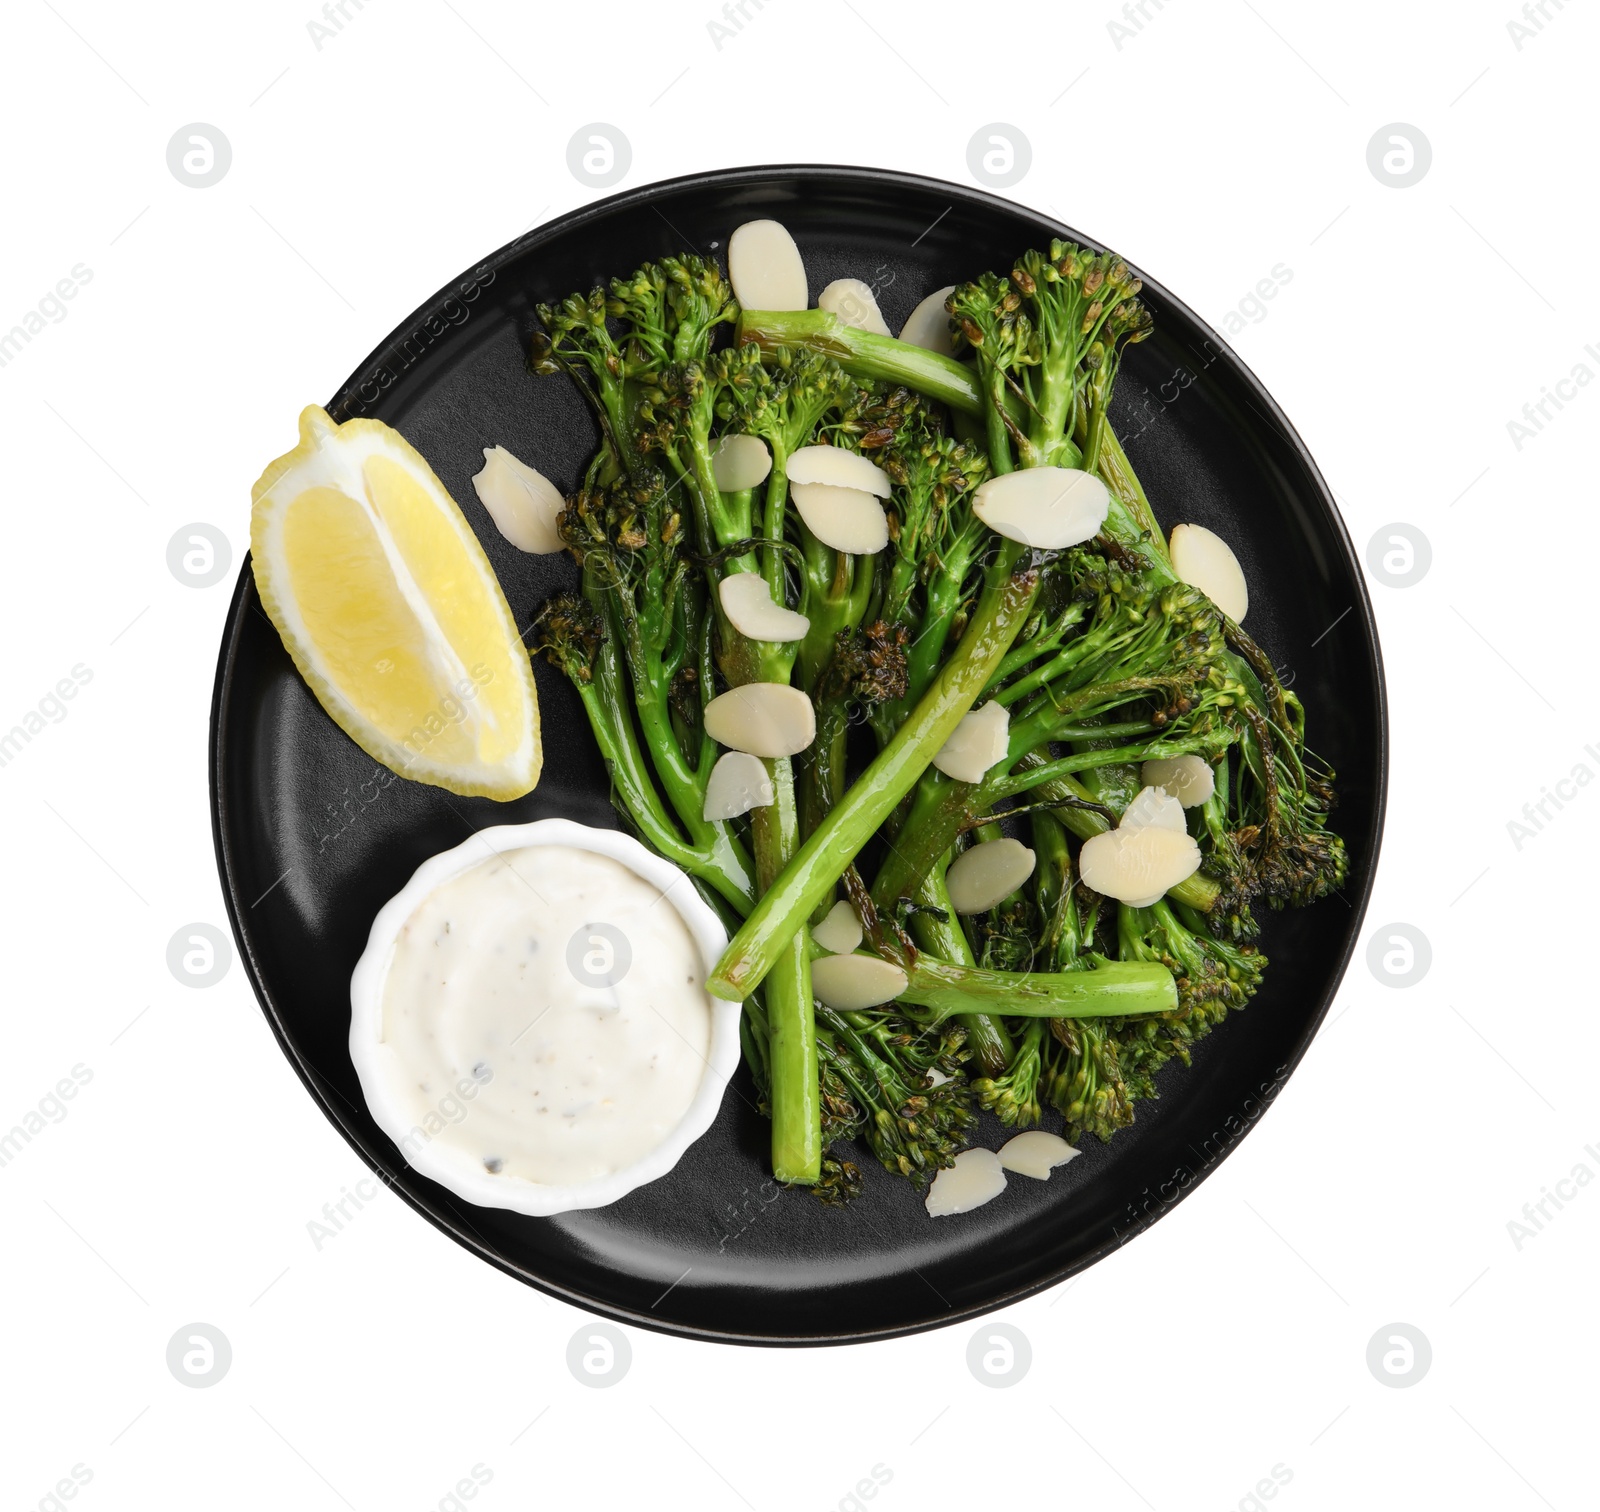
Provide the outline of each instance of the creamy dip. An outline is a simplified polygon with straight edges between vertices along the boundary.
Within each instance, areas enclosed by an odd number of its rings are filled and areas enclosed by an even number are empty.
[[[678,910],[655,886],[610,856],[560,844],[508,851],[439,885],[417,906],[397,935],[382,988],[381,1037],[395,1082],[391,1093],[420,1134],[468,1154],[489,1174],[549,1185],[573,1185],[609,1175],[641,1159],[667,1139],[690,1108],[707,1068],[713,1022],[702,954]]]

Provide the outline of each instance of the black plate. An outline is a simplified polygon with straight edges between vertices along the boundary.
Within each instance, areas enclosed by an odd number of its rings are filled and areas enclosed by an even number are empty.
[[[559,674],[538,664],[547,763],[537,792],[506,806],[388,777],[319,710],[261,610],[248,564],[241,572],[221,651],[213,706],[211,792],[219,866],[240,953],[276,1036],[320,1106],[364,1159],[419,1211],[463,1245],[530,1284],[607,1316],[679,1334],[737,1342],[816,1343],[890,1336],[972,1317],[1065,1279],[1144,1229],[1198,1183],[1252,1126],[1305,1051],[1333,996],[1357,937],[1375,866],[1385,791],[1386,721],[1379,647],[1357,560],[1324,481],[1290,425],[1250,372],[1190,310],[1146,279],[1157,334],[1128,352],[1113,416],[1164,526],[1186,519],[1214,527],[1235,545],[1253,589],[1249,626],[1307,703],[1312,744],[1336,766],[1351,867],[1345,896],[1265,921],[1270,970],[1257,1000],[1203,1043],[1192,1068],[1168,1067],[1158,1103],[1141,1104],[1136,1125],[1042,1183],[1016,1178],[1000,1199],[962,1219],[928,1220],[915,1190],[860,1156],[868,1191],[844,1212],[771,1184],[765,1160],[766,1130],[737,1080],[713,1128],[668,1176],[606,1209],[541,1220],[469,1206],[409,1169],[366,1112],[347,1048],[348,982],[377,910],[425,859],[480,827],[556,815],[614,827],[604,770],[578,703]],[[424,454],[475,524],[521,624],[574,572],[567,559],[524,556],[498,536],[469,485],[484,446],[501,442],[570,488],[597,443],[594,423],[565,377],[529,377],[524,366],[534,307],[671,251],[720,249],[741,220],[774,215],[795,233],[815,291],[844,274],[873,281],[892,329],[929,290],[998,267],[1054,235],[1089,240],[1041,215],[966,188],[886,171],[826,167],[747,168],[653,184],[570,214],[495,253],[412,315],[333,399],[333,416],[373,415],[398,427]],[[987,1117],[978,1139],[995,1147],[1001,1128]]]

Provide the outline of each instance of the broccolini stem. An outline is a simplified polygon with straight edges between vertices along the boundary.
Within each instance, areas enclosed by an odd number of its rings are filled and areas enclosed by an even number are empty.
[[[769,1030],[769,1100],[772,1112],[772,1155],[775,1176],[786,1182],[815,1184],[821,1169],[821,1111],[813,1001],[810,979],[811,936],[802,918],[774,955],[764,1003]],[[708,571],[711,599],[722,633],[722,667],[731,687],[754,681],[789,681],[794,646],[751,641],[729,623],[721,608],[718,583],[729,571],[760,571],[755,555],[746,553]],[[799,839],[793,764],[784,758],[766,761],[775,796],[773,803],[752,812],[751,834],[758,888],[764,888],[785,868]],[[695,438],[690,487],[709,504],[715,545],[723,548],[749,538],[752,520],[750,491],[721,494],[716,488],[709,445]]]
[[[766,1100],[770,1109],[770,1032],[759,997],[745,1000],[740,1019],[740,1042],[745,1059],[750,1068],[759,1096]]]
[[[1165,759],[1191,754],[1205,754],[1215,742],[1215,736],[1208,732],[1169,740],[1156,739],[1145,743],[1094,750],[1078,751],[1028,772],[1005,774],[985,781],[980,788],[989,807],[996,801],[1033,789],[1059,775],[1070,775],[1103,767]]]
[[[912,916],[911,931],[918,945],[931,954],[960,966],[975,967],[976,961],[965,933],[955,921],[955,912],[945,884],[945,866],[941,863],[926,874],[918,888],[915,902],[944,912],[945,918],[926,912],[918,912]],[[959,1021],[967,1031],[967,1047],[986,1076],[1001,1075],[1011,1060],[1013,1046],[1002,1020],[989,1011],[960,1014]]]
[[[984,411],[977,377],[960,363],[932,351],[841,322],[830,311],[810,309],[802,311],[741,311],[737,331],[737,342],[754,342],[767,352],[779,347],[806,348],[835,359],[851,375],[905,386],[978,417]]]
[[[707,985],[715,995],[738,1001],[746,996],[766,977],[811,913],[926,768],[984,688],[1029,615],[1040,577],[1026,548],[1006,540],[986,573],[985,587],[962,640],[917,706],[839,805],[831,811],[762,896],[720,960]]]
[[[802,775],[800,791],[802,833],[808,837],[843,796],[847,785],[846,765],[848,728],[847,706],[830,703],[819,714],[815,739]],[[830,893],[821,901],[812,917],[812,923],[817,923],[832,905],[833,899]]]
[[[772,464],[766,481],[762,519],[764,535],[769,542],[777,543],[783,540],[788,500],[787,455],[780,445],[769,438],[769,450],[772,455]],[[762,573],[776,603],[784,604],[786,583],[783,556],[777,544],[766,546],[762,553]]]
[[[1175,580],[1165,539],[1146,495],[1112,426],[1107,422],[1101,426],[1096,469],[1117,503],[1126,511],[1136,533],[1143,532],[1148,536],[1146,553],[1153,558],[1152,565],[1157,576],[1166,581]]]
[[[646,666],[643,674],[634,671],[634,704],[645,745],[649,750],[660,782],[690,839],[697,844],[707,843],[716,828],[727,828],[704,819],[705,788],[698,769],[687,761],[677,733],[673,728],[665,693],[665,679],[657,675],[653,681]]]
[[[906,696],[883,706],[877,724],[882,731],[898,728],[908,710],[916,706],[935,676],[962,603],[962,590],[968,571],[988,533],[979,520],[974,527],[963,532],[952,548],[943,553],[938,567],[927,583],[921,629],[913,638],[908,654],[908,687]]]
[[[772,1156],[774,1173],[779,1181],[813,1184],[820,1178],[822,1151],[820,1093],[810,963],[812,948],[809,930],[802,921],[787,942],[765,985],[764,1005],[769,1031],[769,1098],[772,1114]],[[765,889],[790,858],[799,838],[792,765],[787,757],[767,762],[773,781],[775,802],[752,811],[752,839],[756,857],[758,886]]]
[[[1072,663],[1043,659],[1059,652],[1068,632],[1082,622],[1087,612],[1085,605],[1079,600],[1067,606],[1050,626],[1019,647],[1014,647],[997,670],[992,686],[1003,690],[1004,701],[1009,704],[1045,682]],[[1038,673],[1029,673],[1024,683],[1009,683],[1023,668],[1038,665]]]
[[[1025,1017],[1078,1018],[1124,1016],[1174,1012],[1179,1004],[1172,974],[1158,963],[1097,960],[1092,969],[1060,973],[1036,972],[1017,974],[957,965],[920,954],[908,972],[908,985],[898,1000],[930,1011],[913,1016],[920,1022],[935,1023],[957,1013],[999,1011]]]
[[[797,666],[799,686],[810,693],[833,657],[838,632],[858,628],[864,616],[874,579],[875,559],[872,555],[853,555],[841,552],[818,541],[809,530],[802,529],[803,573],[807,588],[803,609],[811,624],[798,646]]]
[[[592,681],[574,683],[587,714],[614,787],[628,813],[644,838],[667,858],[710,885],[743,915],[751,905],[753,890],[752,867],[741,846],[719,824],[706,848],[688,845],[663,807],[618,690],[622,679],[609,638],[599,647]]]

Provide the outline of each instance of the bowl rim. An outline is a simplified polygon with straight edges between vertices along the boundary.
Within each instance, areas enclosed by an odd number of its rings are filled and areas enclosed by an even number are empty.
[[[1137,1210],[1111,1236],[1066,1264],[941,1315],[843,1332],[761,1332],[683,1322],[617,1303],[530,1271],[499,1252],[462,1213],[389,1176],[379,1149],[352,1116],[357,1111],[304,1055],[268,984],[244,923],[249,901],[241,892],[235,865],[227,780],[227,716],[233,670],[242,644],[252,583],[248,552],[242,560],[218,655],[210,723],[208,779],[214,845],[230,926],[254,992],[287,1059],[323,1113],[377,1176],[431,1224],[467,1250],[521,1283],[606,1319],[677,1337],[754,1347],[822,1347],[899,1338],[979,1318],[1037,1295],[1089,1269],[1147,1229],[1200,1186],[1265,1114],[1319,1032],[1355,951],[1380,864],[1391,753],[1386,681],[1375,615],[1357,551],[1330,488],[1300,434],[1260,379],[1215,327],[1129,256],[1148,289],[1215,348],[1212,361],[1230,371],[1247,392],[1251,406],[1301,463],[1356,590],[1349,616],[1362,635],[1361,658],[1373,687],[1373,788],[1371,821],[1360,838],[1368,853],[1365,874],[1346,897],[1351,909],[1350,930],[1317,1009],[1271,1081],[1243,1098],[1236,1120],[1218,1134],[1215,1150]],[[402,318],[341,384],[326,408],[339,420],[365,413],[371,400],[362,395],[420,322],[461,298],[462,283],[495,271],[557,236],[570,234],[622,207],[647,208],[684,190],[711,188],[731,193],[783,181],[846,186],[869,190],[932,192],[971,208],[1029,219],[1044,231],[1104,251],[1104,245],[1044,209],[964,184],[895,168],[816,162],[779,162],[698,171],[647,182],[578,206],[536,226],[474,262]]]
[[[381,1032],[383,997],[399,934],[425,899],[437,889],[481,866],[524,850],[558,846],[609,856],[661,891],[690,932],[708,975],[729,939],[721,921],[680,868],[646,849],[637,839],[621,831],[597,829],[566,818],[548,818],[520,824],[488,827],[421,863],[404,886],[376,913],[365,950],[352,971],[350,1053],[369,1112],[412,1169],[473,1204],[538,1217],[610,1205],[636,1188],[665,1176],[714,1122],[740,1060],[739,1005],[701,990],[710,1014],[710,1041],[704,1069],[690,1105],[669,1136],[632,1164],[587,1182],[560,1185],[490,1174],[467,1151],[431,1136],[413,1152],[414,1136],[421,1130],[414,1113],[395,1093],[391,1080],[398,1067],[385,1050]]]

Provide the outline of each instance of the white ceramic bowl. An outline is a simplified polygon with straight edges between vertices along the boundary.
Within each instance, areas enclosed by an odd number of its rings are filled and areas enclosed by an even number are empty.
[[[537,1216],[604,1206],[671,1171],[687,1148],[711,1126],[740,1058],[739,1025],[740,1005],[705,994],[712,1018],[708,1062],[693,1101],[673,1133],[640,1160],[603,1178],[568,1186],[547,1185],[487,1172],[479,1158],[440,1139],[417,1140],[415,1118],[392,1089],[405,1074],[394,1052],[380,1040],[383,992],[399,932],[423,900],[434,890],[492,856],[540,846],[561,846],[590,851],[616,860],[661,890],[682,918],[703,957],[708,976],[727,943],[727,932],[685,873],[622,832],[593,828],[560,818],[485,829],[457,847],[423,862],[405,887],[379,911],[351,981],[351,1055],[369,1110],[382,1131],[402,1149],[411,1167],[471,1203]]]

